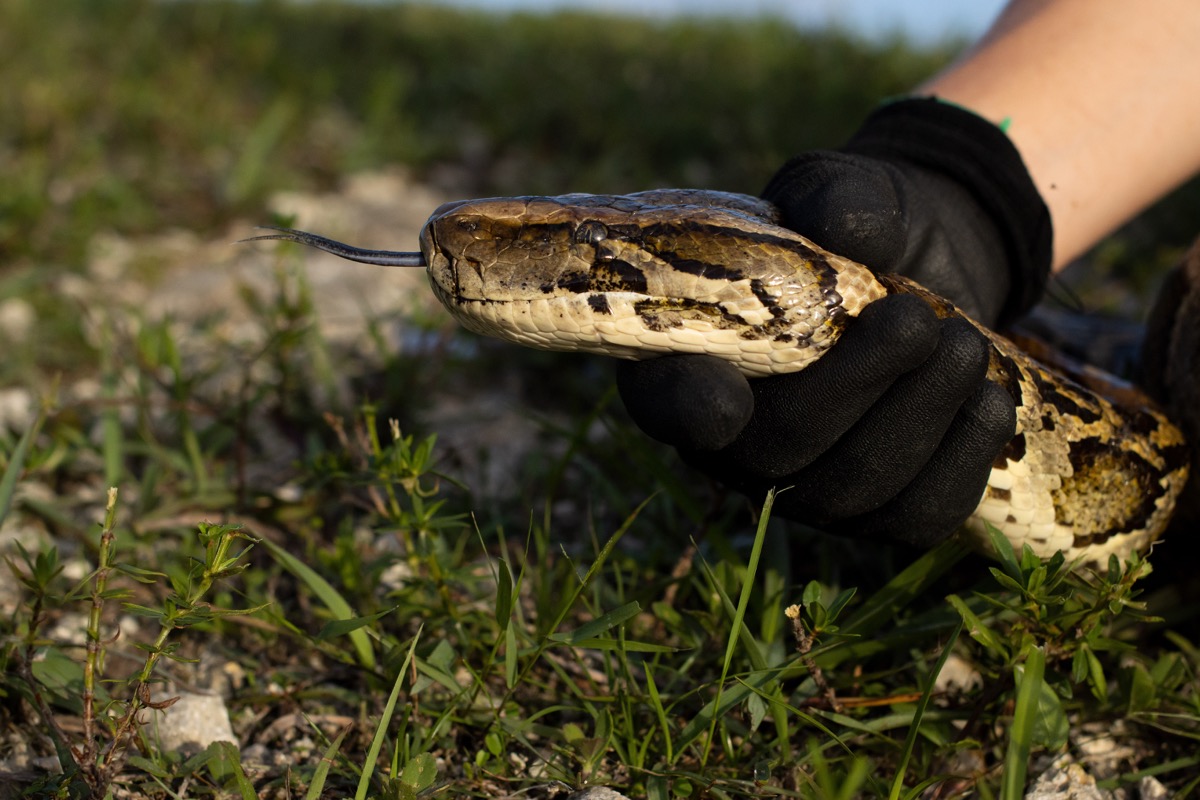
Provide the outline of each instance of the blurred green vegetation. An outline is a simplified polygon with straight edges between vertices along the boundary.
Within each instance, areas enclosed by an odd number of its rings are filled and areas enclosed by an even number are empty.
[[[802,32],[780,21],[648,21],[575,13],[502,15],[421,5],[143,0],[7,0],[0,7],[0,175],[0,265],[22,256],[67,265],[80,261],[91,233],[100,228],[137,233],[177,225],[203,230],[239,214],[258,214],[265,195],[278,189],[329,187],[348,172],[396,162],[465,194],[632,190],[663,185],[699,185],[755,192],[784,158],[801,149],[839,143],[878,99],[905,90],[946,60],[952,48],[925,53],[899,42],[870,46],[845,35]]]
[[[648,20],[574,12],[501,14],[426,5],[214,0],[7,0],[0,11],[0,272],[16,260],[36,260],[39,269],[78,266],[96,229],[140,233],[177,225],[203,231],[239,215],[260,215],[264,197],[280,189],[329,188],[347,173],[399,162],[442,188],[468,195],[580,191],[621,192],[672,184],[755,192],[786,157],[805,149],[839,144],[879,100],[907,90],[947,61],[962,43],[919,49],[899,39],[874,44],[837,31],[802,31],[780,20]],[[1200,184],[1195,180],[1097,251],[1100,265],[1123,277],[1173,258],[1195,233]]]
[[[240,214],[256,214],[267,193],[286,188],[327,188],[349,172],[391,163],[408,164],[419,176],[466,195],[579,191],[620,192],[666,185],[701,186],[755,192],[786,157],[804,149],[838,144],[879,100],[907,90],[948,60],[961,43],[918,49],[900,39],[872,44],[842,32],[802,31],[780,20],[652,21],[573,12],[499,14],[426,5],[214,0],[7,0],[0,11],[0,270],[17,258],[36,258],[42,266],[77,265],[97,228],[135,234],[175,225],[204,230]],[[1170,258],[1194,235],[1200,183],[1194,181],[1102,248],[1099,261],[1127,274],[1150,258]]]

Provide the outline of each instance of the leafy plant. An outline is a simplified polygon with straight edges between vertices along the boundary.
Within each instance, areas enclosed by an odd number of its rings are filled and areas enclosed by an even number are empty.
[[[217,582],[226,580],[244,571],[246,549],[235,549],[238,544],[250,539],[235,526],[200,524],[198,534],[205,556],[192,560],[185,574],[175,577],[116,562],[117,489],[110,490],[98,548],[98,562],[94,571],[80,584],[57,595],[63,573],[55,548],[32,555],[21,549],[21,565],[9,560],[9,568],[31,596],[31,609],[20,647],[13,654],[20,685],[16,688],[32,703],[55,746],[63,772],[63,784],[75,796],[85,789],[98,797],[108,793],[124,768],[132,743],[139,738],[148,719],[144,711],[165,711],[176,701],[152,699],[152,686],[160,659],[185,661],[172,635],[228,617],[253,613],[258,609],[235,610],[217,609],[205,601]],[[102,630],[105,605],[120,600],[126,610],[158,622],[158,635],[150,642],[136,645],[146,654],[143,664],[132,676],[121,678],[108,677],[106,669],[107,645],[115,640]],[[56,643],[42,637],[42,628],[51,605],[57,609],[84,602],[88,608],[86,631],[86,655],[82,668]],[[128,603],[129,589],[109,585],[113,574],[142,584],[169,583],[170,589],[158,607]],[[83,732],[76,738],[59,725],[53,704],[79,707]]]

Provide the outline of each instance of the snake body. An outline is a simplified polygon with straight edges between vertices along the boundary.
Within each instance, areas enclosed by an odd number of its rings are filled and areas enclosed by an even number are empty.
[[[464,326],[475,332],[542,349],[582,351],[638,360],[670,353],[703,353],[727,359],[750,378],[801,370],[821,357],[867,305],[893,292],[916,294],[941,317],[964,316],[948,301],[901,277],[873,274],[867,267],[828,252],[777,223],[777,212],[768,202],[748,196],[698,190],[658,190],[623,196],[579,195],[482,199],[445,204],[434,212],[421,234],[422,259],[437,297]],[[1068,559],[1097,564],[1144,549],[1163,532],[1188,475],[1188,451],[1180,430],[1143,396],[1126,388],[1110,399],[1034,360],[1012,342],[972,321],[990,343],[988,378],[1005,388],[1016,402],[1017,422],[1014,434],[993,465],[986,490],[963,532],[981,549],[989,549],[986,524],[997,526],[1019,552],[1026,543],[1041,557],[1062,550]],[[306,234],[291,237],[348,257],[366,252]]]

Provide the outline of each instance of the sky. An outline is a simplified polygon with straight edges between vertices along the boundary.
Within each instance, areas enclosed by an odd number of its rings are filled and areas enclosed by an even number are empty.
[[[765,14],[792,20],[803,27],[820,27],[835,25],[873,39],[883,38],[899,32],[918,43],[933,43],[951,36],[972,38],[981,34],[1003,6],[1005,0],[969,0],[965,3],[941,0],[437,0],[445,4],[482,7],[493,9],[518,9],[584,8],[622,14],[631,13],[661,16],[709,15],[746,16]]]

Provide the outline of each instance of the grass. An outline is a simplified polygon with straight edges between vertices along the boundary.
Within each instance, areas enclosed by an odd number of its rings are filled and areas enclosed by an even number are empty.
[[[274,287],[192,323],[151,319],[89,271],[99,232],[133,235],[180,226],[212,233],[236,218],[263,221],[264,198],[275,188],[327,188],[346,172],[395,162],[464,193],[628,189],[685,182],[753,191],[790,151],[836,142],[875,99],[912,83],[947,56],[758,24],[632,22],[574,14],[496,18],[429,8],[257,3],[13,3],[0,7],[3,142],[0,167],[0,300],[25,302],[38,315],[27,345],[0,364],[0,387],[31,391],[34,418],[0,428],[0,532],[20,596],[3,602],[0,779],[28,797],[563,796],[564,788],[607,783],[643,797],[1019,796],[1045,756],[1076,747],[1091,725],[1111,726],[1136,754],[1103,779],[1125,789],[1151,773],[1185,797],[1199,774],[1196,613],[1145,560],[1086,575],[1008,551],[988,565],[951,543],[921,554],[835,541],[787,526],[698,478],[626,422],[604,367],[591,360],[489,348],[433,318],[414,347],[389,348],[385,332],[399,315],[369,318],[353,343],[325,337],[295,249],[263,253]],[[429,410],[485,385],[516,380],[538,413],[537,456],[521,460],[508,492],[493,495],[464,481],[463,454],[423,424]],[[172,695],[223,677],[237,742],[182,753],[159,745],[151,731]],[[956,688],[936,679],[951,658],[968,662],[981,681]],[[59,289],[71,277],[85,287],[70,304]]]
[[[557,785],[614,784],[643,797],[912,797],[936,785],[1020,798],[1032,754],[1059,752],[1071,730],[1091,721],[1123,719],[1133,726],[1127,737],[1154,754],[1109,781],[1126,787],[1150,769],[1178,789],[1195,771],[1197,649],[1148,614],[1139,596],[1150,566],[1144,561],[1085,575],[1006,550],[990,571],[953,543],[922,554],[890,553],[901,569],[869,585],[879,565],[823,570],[809,552],[836,553],[836,545],[791,531],[791,548],[764,506],[754,527],[743,505],[723,499],[640,439],[588,380],[566,388],[593,402],[605,435],[588,434],[593,422],[546,433],[567,447],[528,484],[546,493],[539,508],[474,496],[442,470],[435,436],[410,435],[371,406],[330,409],[321,399],[320,362],[303,356],[319,344],[301,278],[287,267],[274,303],[259,306],[267,351],[213,341],[218,358],[188,359],[172,331],[147,324],[107,338],[106,364],[137,363],[112,386],[125,412],[109,426],[105,404],[49,408],[33,433],[7,439],[0,486],[6,526],[30,539],[8,559],[26,600],[6,622],[5,712],[28,746],[55,756],[64,770],[27,785],[28,794],[167,796],[185,784],[193,794],[415,796],[555,795]],[[194,754],[158,750],[142,724],[166,705],[144,687],[189,680],[189,663],[215,648],[245,671],[229,701],[243,750],[220,743]],[[238,477],[276,425],[304,441],[300,461],[283,467],[290,490]],[[947,689],[935,680],[951,652],[970,662],[984,679],[973,688]],[[275,367],[263,384],[217,379],[266,359]],[[269,739],[270,719],[307,719],[290,744]],[[131,612],[147,621],[140,636],[111,637],[118,617]],[[279,756],[284,767],[247,758],[254,743]],[[79,641],[49,631],[79,616]],[[100,503],[109,469],[122,488]],[[451,374],[481,368],[470,360],[442,365]],[[89,564],[82,578],[67,578],[69,563]]]

